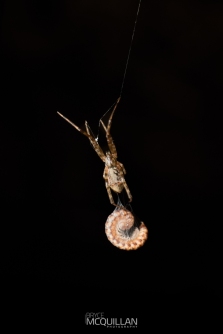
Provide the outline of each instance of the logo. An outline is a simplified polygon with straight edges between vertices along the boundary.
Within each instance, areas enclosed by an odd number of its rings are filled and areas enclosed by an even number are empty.
[[[138,319],[136,318],[111,318],[105,317],[103,312],[98,312],[96,313],[90,312],[85,314],[85,324],[88,325],[100,326],[104,326],[108,328],[137,328]]]

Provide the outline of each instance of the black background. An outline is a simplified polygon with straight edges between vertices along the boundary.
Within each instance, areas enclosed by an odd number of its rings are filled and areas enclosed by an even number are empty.
[[[11,1],[1,4],[1,117],[0,121],[1,187],[1,236],[3,248],[2,266],[6,284],[5,289],[27,287],[32,291],[39,287],[46,290],[53,286],[63,290],[66,286],[82,293],[86,312],[107,312],[102,303],[96,310],[94,295],[104,294],[108,301],[120,295],[142,300],[150,296],[190,296],[191,300],[197,296],[220,295],[222,287],[220,274],[222,207],[222,141],[223,27],[223,4],[219,1],[161,1],[142,1],[134,42],[121,101],[113,120],[112,133],[117,147],[119,158],[127,170],[126,180],[133,195],[133,209],[149,228],[149,239],[143,248],[133,252],[126,252],[114,247],[107,239],[104,230],[105,221],[113,209],[109,202],[102,176],[104,166],[90,145],[88,140],[57,115],[57,109],[79,126],[87,119],[95,133],[100,118],[119,96],[129,45],[138,4],[138,0],[88,1]]]

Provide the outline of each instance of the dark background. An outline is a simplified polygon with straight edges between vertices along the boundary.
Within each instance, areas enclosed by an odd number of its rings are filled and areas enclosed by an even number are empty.
[[[132,252],[121,251],[108,241],[104,231],[105,221],[113,209],[109,202],[102,176],[104,166],[90,145],[88,140],[57,115],[57,109],[80,127],[86,119],[96,133],[99,119],[119,96],[129,45],[138,4],[138,0],[88,1],[11,1],[1,4],[1,108],[0,131],[1,173],[1,236],[3,248],[2,270],[7,287],[27,286],[31,289],[67,286],[82,293],[86,301],[85,312],[106,312],[106,307],[94,308],[94,299],[88,297],[102,293],[109,299],[121,295],[141,300],[147,296],[194,296],[220,295],[222,288],[220,273],[221,261],[222,189],[222,146],[223,28],[223,4],[219,1],[164,1],[160,0],[142,1],[134,42],[121,101],[113,120],[112,129],[120,161],[125,165],[127,172],[126,180],[133,195],[133,209],[149,228],[149,239],[142,249]]]

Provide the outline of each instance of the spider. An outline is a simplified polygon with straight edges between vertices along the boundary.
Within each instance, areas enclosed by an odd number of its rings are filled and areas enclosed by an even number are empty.
[[[126,171],[122,163],[117,160],[117,151],[110,132],[111,125],[113,116],[118,104],[121,98],[119,97],[113,109],[109,119],[107,128],[101,119],[100,122],[104,129],[106,133],[106,137],[108,145],[109,150],[105,154],[94,137],[90,132],[90,128],[86,120],[85,125],[86,131],[81,129],[60,113],[58,111],[57,113],[74,127],[89,139],[95,151],[101,159],[105,164],[103,176],[109,199],[112,205],[117,206],[114,201],[111,189],[116,193],[121,193],[124,188],[125,188],[130,203],[132,200],[132,196],[129,189],[124,177]]]

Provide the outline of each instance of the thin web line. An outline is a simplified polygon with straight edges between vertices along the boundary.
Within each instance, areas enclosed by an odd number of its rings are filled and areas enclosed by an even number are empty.
[[[101,123],[100,122],[102,118],[103,120],[103,118],[111,109],[115,104],[117,102],[114,102],[111,106],[103,115],[100,119],[99,121],[98,130],[97,137],[95,139],[98,143],[99,135],[99,131]]]
[[[122,83],[121,87],[120,96],[122,95],[123,88],[125,80],[127,69],[129,61],[131,51],[134,37],[136,28],[137,21],[139,13],[141,2],[141,0],[140,0],[138,6],[136,17],[133,30],[132,36],[130,44],[130,46],[127,58],[124,74]]]
[[[121,97],[124,85],[126,75],[129,62],[129,60],[132,48],[133,41],[135,33],[136,27],[137,22],[140,9],[141,1],[142,0],[139,0],[139,4],[138,5],[136,17],[133,29],[130,45],[129,49],[126,63],[123,78],[120,93],[120,97]],[[111,109],[115,104],[116,103],[115,101],[112,105],[104,114],[100,119],[99,121],[98,132],[96,139],[96,141],[98,141],[99,135],[100,121]]]

